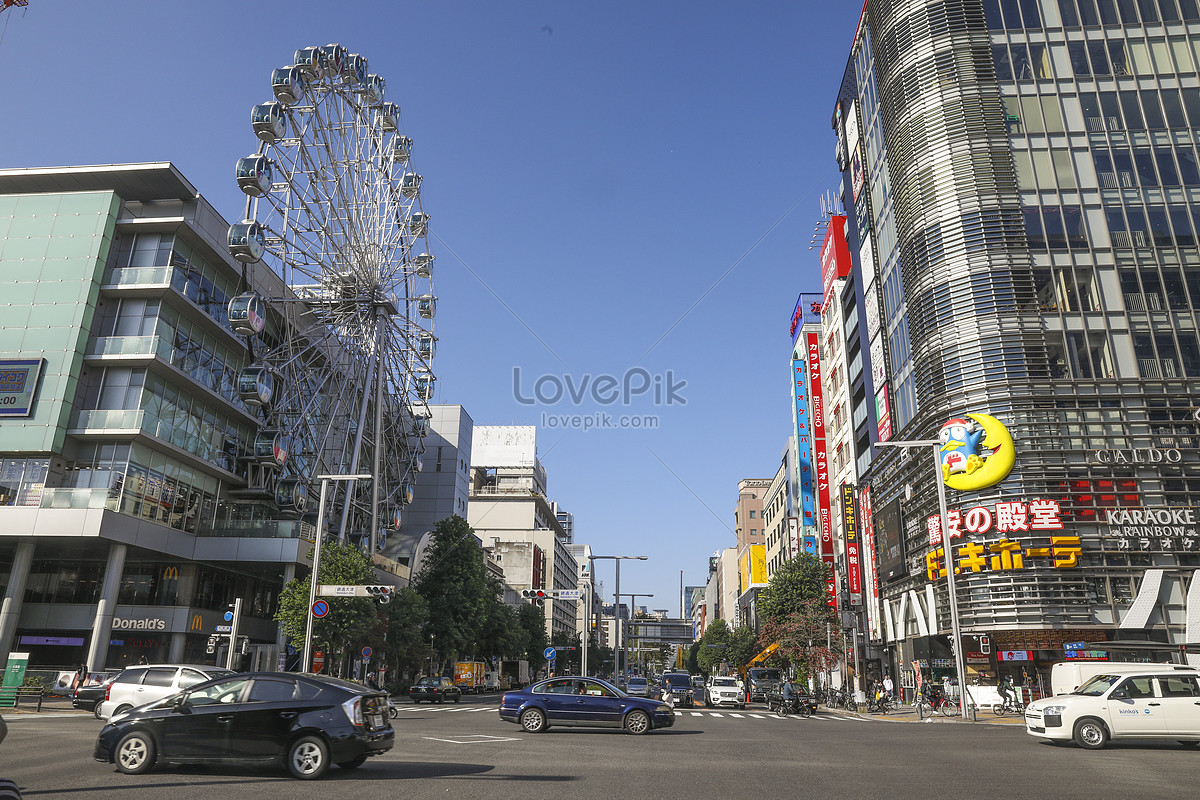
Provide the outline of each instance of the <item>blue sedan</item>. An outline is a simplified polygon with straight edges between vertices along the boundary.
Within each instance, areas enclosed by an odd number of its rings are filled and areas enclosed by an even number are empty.
[[[509,691],[503,695],[499,711],[500,719],[518,724],[528,733],[540,733],[554,725],[622,728],[632,734],[643,734],[653,729],[671,727],[674,723],[674,710],[657,699],[631,697],[607,682],[598,679],[575,676],[550,678],[519,691]]]

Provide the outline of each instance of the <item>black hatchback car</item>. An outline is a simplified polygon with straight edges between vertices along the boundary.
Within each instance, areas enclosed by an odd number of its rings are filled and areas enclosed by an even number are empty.
[[[100,732],[93,753],[97,761],[115,764],[120,772],[140,775],[159,763],[284,763],[295,778],[314,779],[323,776],[331,763],[348,770],[362,765],[369,756],[381,754],[393,747],[394,733],[389,721],[386,694],[331,677],[296,673],[252,673],[218,678],[150,704],[114,716]]]

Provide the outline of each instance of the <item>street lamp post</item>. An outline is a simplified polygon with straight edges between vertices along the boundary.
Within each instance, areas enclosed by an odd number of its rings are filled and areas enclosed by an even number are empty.
[[[955,566],[949,532],[946,493],[941,466],[941,454],[942,442],[938,439],[904,441],[877,442],[875,446],[886,447],[918,448],[923,447],[931,448],[934,459],[934,475],[938,493],[940,525],[946,570],[951,623],[952,647],[955,657],[955,669],[959,690],[960,712],[965,720],[967,716],[967,693],[964,679],[965,669],[962,651],[962,642],[956,597]]]
[[[301,671],[309,671],[311,667],[313,628],[314,622],[312,607],[316,602],[319,580],[319,564],[324,534],[325,508],[328,486],[331,481],[345,481],[370,480],[374,477],[369,474],[354,474],[350,475],[320,475],[316,477],[321,480],[321,489],[318,508],[316,538],[311,577],[309,605],[306,611],[306,630]]]
[[[619,567],[622,560],[638,560],[643,561],[647,560],[647,556],[594,556],[589,556],[589,560],[615,560],[615,589],[616,603],[614,607],[614,615],[616,631],[616,654],[614,658],[614,666],[615,678],[619,680],[621,673],[621,660],[622,631],[623,627],[619,608],[620,588],[619,581],[620,571]]]
[[[588,650],[590,642],[589,629],[589,614],[592,590],[592,586],[590,581],[583,581],[582,584],[586,587],[585,592],[582,618],[583,622],[581,637],[581,675],[586,678],[588,674]]]

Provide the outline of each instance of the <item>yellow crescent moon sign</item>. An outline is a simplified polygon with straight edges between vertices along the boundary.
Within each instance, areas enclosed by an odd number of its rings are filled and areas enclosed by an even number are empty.
[[[1015,451],[1011,434],[1001,422],[990,415],[974,413],[965,415],[980,424],[985,432],[981,450],[990,454],[985,457],[983,465],[971,473],[955,473],[946,478],[945,484],[951,488],[962,491],[975,491],[992,486],[1002,481],[1009,475],[1015,464]]]

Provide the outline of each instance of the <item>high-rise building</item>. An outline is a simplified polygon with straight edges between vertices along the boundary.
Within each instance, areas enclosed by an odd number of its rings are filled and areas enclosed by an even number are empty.
[[[471,470],[471,493],[467,519],[484,545],[491,548],[504,569],[506,584],[517,590],[526,589],[575,590],[579,584],[579,565],[568,548],[569,541],[546,495],[546,473],[537,455],[537,429],[533,426],[475,426],[473,436]],[[572,600],[544,600],[548,633],[574,633],[577,629],[577,603]]]
[[[432,530],[439,521],[455,515],[467,519],[470,490],[470,470],[472,451],[473,420],[461,405],[443,404],[430,404],[424,461],[425,468],[416,476],[413,502],[403,509],[398,537],[416,541]],[[412,564],[414,571],[420,565]]]
[[[964,0],[935,4],[914,0],[867,0],[833,111],[850,270],[826,275],[826,294],[843,329],[825,328],[825,353],[845,354],[859,519],[873,529],[878,585],[864,587],[870,637],[894,670],[918,660],[940,676],[952,667],[945,549],[958,565],[957,594],[967,672],[1045,680],[1051,662],[1104,648],[1086,644],[1121,639],[1176,644],[1200,638],[1200,542],[1193,507],[1200,503],[1200,486],[1189,477],[1199,459],[1194,397],[1200,389],[1200,348],[1195,310],[1200,303],[1200,176],[1196,146],[1200,131],[1200,11],[1195,2],[1093,3],[1089,0]],[[1003,482],[979,490],[949,490],[950,542],[941,543],[932,448],[877,448],[878,441],[935,440],[948,420],[985,443],[985,460],[1000,438],[970,413],[992,415],[1012,432],[1017,466]]]
[[[235,599],[243,600],[239,631],[251,639],[246,668],[275,668],[284,643],[274,618],[282,585],[309,569],[308,554],[315,535],[315,502],[307,503],[304,472],[327,454],[288,448],[293,433],[266,424],[262,407],[279,400],[279,388],[255,361],[255,342],[299,342],[322,336],[320,328],[295,326],[305,303],[269,268],[248,269],[230,254],[228,224],[171,163],[149,164],[0,170],[0,547],[0,652],[26,650],[36,666],[116,667],[139,660],[205,662],[207,641]],[[349,414],[336,412],[336,403],[364,396],[365,387],[337,342],[330,338],[306,365],[313,401],[297,427],[321,423],[330,448],[346,443]],[[379,579],[399,584],[408,578],[407,566],[378,552]],[[362,533],[370,528],[370,516],[354,511],[342,531]],[[251,333],[238,333],[238,311]],[[337,531],[341,518],[330,516],[330,530]]]

